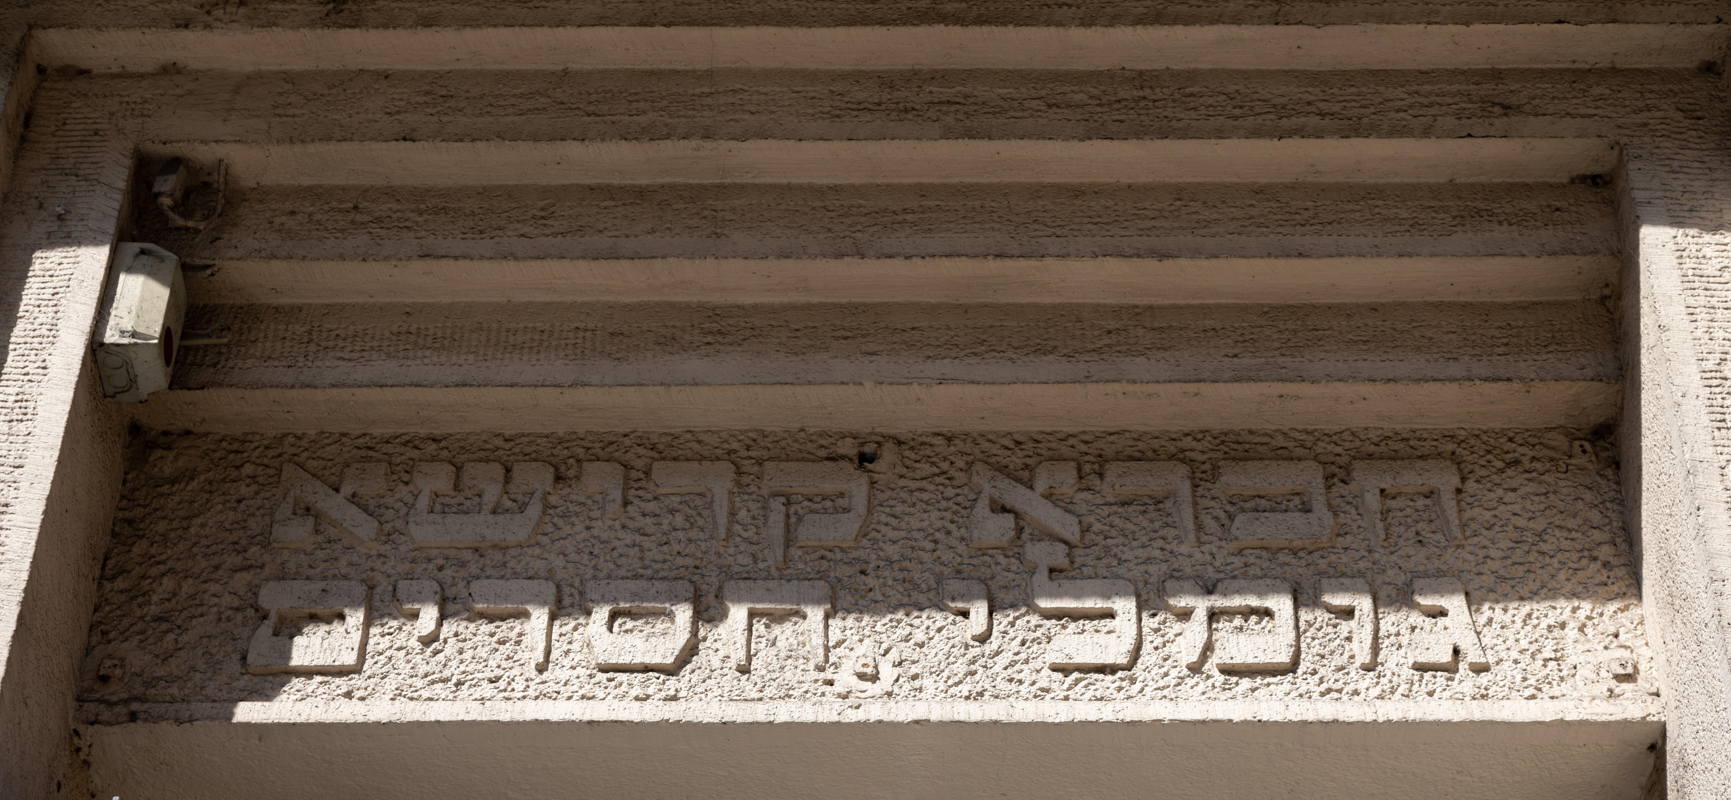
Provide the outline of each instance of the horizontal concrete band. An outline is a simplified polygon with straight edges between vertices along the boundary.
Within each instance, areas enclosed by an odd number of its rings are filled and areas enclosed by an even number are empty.
[[[1691,67],[1723,55],[1724,25],[1610,24],[1427,25],[1056,27],[943,26],[803,28],[747,27],[623,27],[310,30],[306,29],[202,30],[49,28],[33,32],[39,62],[102,71],[153,71],[172,64],[185,69],[238,70],[451,69],[699,69],[732,68],[853,69],[885,68],[1174,69],[1273,69],[1296,70],[1600,67]]]
[[[1248,139],[1055,141],[1051,140],[671,141],[457,142],[326,142],[299,144],[173,142],[147,147],[147,152],[187,156],[204,162],[225,161],[231,181],[239,184],[437,186],[594,183],[805,183],[850,184],[974,182],[1122,183],[1127,182],[1197,183],[1336,182],[1555,182],[1612,171],[1619,156],[1614,142],[1592,138],[1346,139]]]
[[[1613,194],[1591,185],[1554,183],[991,183],[922,184],[694,183],[464,186],[268,185],[237,190],[224,210],[220,236],[201,236],[159,224],[160,215],[142,215],[136,234],[198,263],[236,259],[380,261],[413,259],[862,258],[993,257],[1046,258],[1219,258],[1415,256],[1439,257],[1606,255],[1618,252]]]
[[[1033,723],[1088,722],[1233,722],[1338,723],[1424,722],[1437,723],[1476,721],[1516,723],[1657,721],[1662,717],[1657,700],[1548,701],[1542,700],[1460,701],[1456,700],[1298,701],[1093,702],[1089,701],[962,701],[940,702],[864,700],[825,703],[804,701],[385,701],[336,702],[296,700],[223,703],[84,703],[79,716],[89,724],[224,722],[255,724],[462,722],[588,722],[781,723],[970,722]]]
[[[522,387],[222,388],[162,392],[137,408],[136,420],[154,429],[220,432],[546,432],[550,431],[851,428],[887,430],[1175,430],[1229,428],[1460,427],[1591,427],[1616,417],[1620,401],[1620,383],[1594,381],[1435,381],[1431,382],[943,384],[897,385],[884,384],[723,386]]]
[[[1578,800],[1637,796],[1663,724],[1640,709],[1593,703],[1611,716],[1588,720],[1586,705],[1567,721],[1382,721],[1375,724],[1206,720],[1051,724],[1061,718],[1011,724],[926,723],[922,724],[573,724],[567,719],[513,722],[463,721],[320,723],[309,713],[290,713],[280,721],[135,723],[85,727],[97,793],[188,798],[350,796],[423,799],[492,796],[507,785],[513,795],[636,798],[702,797],[728,800],[787,796],[788,786],[811,787],[810,795],[845,800],[873,798],[1128,797],[1154,793],[1177,797],[1336,797],[1389,798],[1442,795],[1459,800]],[[1028,715],[1054,714],[1042,704],[1028,704]],[[496,718],[515,704],[489,704]]]
[[[1274,303],[1540,301],[1601,297],[1610,293],[1619,263],[1615,255],[1546,256],[1148,259],[1135,258],[675,259],[435,259],[378,261],[223,259],[215,269],[188,274],[188,286],[195,303],[550,302],[640,302],[663,301],[727,303],[848,302],[1213,303]]]

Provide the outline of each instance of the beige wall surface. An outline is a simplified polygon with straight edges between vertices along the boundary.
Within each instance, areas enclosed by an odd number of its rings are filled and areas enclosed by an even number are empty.
[[[1657,692],[1615,481],[1579,431],[1470,432],[938,435],[776,434],[169,437],[152,441],[150,461],[130,475],[106,564],[90,643],[115,668],[85,697],[109,703],[278,700],[646,700],[676,716],[706,717],[705,704],[725,700],[1226,700],[1230,699],[1645,700]],[[367,619],[260,622],[273,584],[298,580],[364,587],[363,611]],[[297,648],[359,640],[323,663],[265,652],[260,635],[298,639]],[[513,591],[529,608],[490,613],[499,580],[526,582]],[[653,672],[621,672],[612,649],[654,657]],[[802,608],[756,608],[744,587]],[[1632,661],[1624,675],[1606,671],[1612,655]],[[861,449],[879,458],[857,467]]]
[[[464,796],[493,795],[1180,796],[1731,797],[1731,561],[1725,279],[1731,192],[1722,8],[1698,0],[1349,3],[750,3],[96,2],[16,9],[0,27],[31,30],[6,96],[5,315],[0,396],[0,797]],[[114,238],[162,243],[187,260],[194,334],[172,388],[137,408],[98,399],[84,350]],[[130,170],[170,155],[228,167],[223,212],[207,230],[175,228],[147,202],[128,210]]]

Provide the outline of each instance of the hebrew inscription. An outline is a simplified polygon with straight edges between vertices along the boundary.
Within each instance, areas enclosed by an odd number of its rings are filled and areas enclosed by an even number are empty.
[[[589,582],[587,590],[592,609],[587,630],[597,669],[608,671],[675,671],[690,655],[696,643],[695,587],[687,581],[622,580]],[[669,622],[667,632],[635,635],[615,630],[615,624],[621,616],[646,615],[665,615]]]
[[[1321,605],[1330,611],[1350,618],[1352,626],[1353,661],[1362,670],[1373,670],[1377,667],[1378,649],[1378,625],[1375,596],[1368,581],[1355,578],[1332,578],[1321,580],[1319,589]]]
[[[1233,548],[1311,548],[1328,546],[1334,538],[1335,521],[1326,501],[1324,477],[1320,464],[1310,461],[1229,461],[1220,465],[1220,485],[1223,493],[1234,496],[1299,496],[1307,507],[1301,511],[1279,512],[1248,511],[1235,514],[1228,530]]]
[[[1185,667],[1200,671],[1212,650],[1213,662],[1220,672],[1278,673],[1291,671],[1297,665],[1298,645],[1295,605],[1291,586],[1281,580],[1220,580],[1210,593],[1195,580],[1173,580],[1166,583],[1167,602],[1174,612],[1189,616],[1180,643],[1180,651],[1190,655]],[[1264,630],[1215,633],[1213,623],[1216,615],[1229,614],[1247,615],[1266,613],[1270,619]]]
[[[740,672],[750,672],[752,664],[752,620],[757,617],[797,615],[802,617],[813,669],[821,670],[828,664],[828,620],[834,606],[830,584],[820,581],[780,581],[746,580],[729,582],[722,587],[722,601],[727,610],[725,626],[733,654],[733,667]]]
[[[380,530],[379,522],[351,501],[359,490],[383,487],[386,464],[366,463],[352,465],[344,470],[342,482],[335,491],[297,465],[286,462],[281,469],[280,490],[282,498],[272,522],[271,533],[273,545],[287,547],[309,546],[313,538],[316,519],[360,543],[372,543]]]
[[[850,464],[835,462],[772,462],[764,465],[764,481],[768,499],[767,532],[769,561],[778,566],[786,565],[786,547],[790,544],[809,547],[854,545],[863,531],[869,515],[870,484],[868,475]],[[848,510],[836,513],[807,513],[790,530],[790,509],[786,498],[791,495],[839,495],[845,498]]]
[[[514,463],[508,470],[504,464],[483,462],[463,464],[460,469],[451,464],[434,462],[415,465],[413,483],[418,493],[408,521],[408,534],[416,545],[426,547],[478,547],[522,545],[532,540],[542,520],[546,491],[552,486],[554,475],[551,465],[537,462]],[[435,498],[459,491],[479,493],[479,510],[464,512],[434,511]],[[507,512],[500,508],[507,491],[532,494],[521,511]]]
[[[1361,508],[1371,539],[1386,544],[1383,522],[1382,497],[1386,491],[1431,492],[1435,502],[1436,513],[1446,540],[1452,543],[1459,543],[1460,529],[1457,495],[1460,485],[1459,471],[1452,462],[1441,460],[1370,460],[1354,462],[1353,481],[1361,490]]]
[[[551,643],[553,613],[557,603],[555,586],[551,581],[537,580],[478,580],[470,587],[471,605],[476,614],[487,616],[527,616],[529,629],[524,639],[529,658],[536,671],[544,671],[548,668]]]
[[[733,513],[733,487],[736,468],[731,462],[708,462],[681,461],[677,462],[657,462],[651,466],[652,481],[661,494],[699,494],[708,496],[715,540],[727,542]]]
[[[358,671],[361,667],[368,632],[369,586],[359,581],[273,581],[262,585],[257,603],[266,610],[266,618],[253,633],[247,649],[247,668],[258,674],[283,673],[337,673]],[[309,623],[300,632],[288,632],[283,629],[294,623]],[[323,618],[327,624],[316,624]]]
[[[1171,499],[1179,530],[1192,542],[1200,543],[1196,520],[1192,476],[1189,466],[1176,462],[1112,462],[1105,465],[1102,481],[1104,493],[1119,500],[1143,497],[1162,497]]]
[[[626,472],[622,464],[611,462],[585,462],[581,468],[580,488],[587,493],[601,495],[604,499],[604,516],[608,519],[617,519],[623,516],[625,504]]]
[[[182,437],[177,458],[150,460],[119,511],[90,636],[93,663],[121,663],[87,691],[101,702],[229,702],[296,699],[898,702],[1234,700],[1316,702],[1650,698],[1655,689],[1613,465],[1584,464],[1567,449],[1577,431],[1247,432],[1152,434],[707,433],[409,437]]]
[[[983,642],[990,638],[992,627],[989,587],[983,581],[963,579],[949,579],[942,582],[942,604],[944,608],[967,617],[967,637],[974,642]]]
[[[415,639],[423,643],[436,642],[442,621],[441,612],[442,591],[437,582],[429,580],[405,580],[397,582],[395,591],[397,612],[415,620]]]
[[[1474,623],[1464,587],[1457,578],[1423,578],[1414,580],[1412,587],[1414,604],[1427,616],[1440,618],[1438,626],[1422,634],[1412,660],[1412,668],[1423,670],[1453,670],[1463,663],[1470,670],[1481,672],[1491,668]]]
[[[1029,605],[1042,615],[1062,617],[1110,617],[1113,629],[1107,634],[1061,634],[1054,638],[1048,649],[1049,667],[1059,670],[1124,669],[1134,662],[1140,646],[1140,624],[1136,589],[1129,581],[1115,579],[1053,580],[1050,573],[1071,568],[1067,547],[1060,542],[1030,541],[1025,545],[1026,557],[1034,571],[1029,586]]]
[[[1014,481],[986,464],[975,464],[972,469],[972,483],[979,492],[970,520],[971,543],[978,548],[1010,547],[1015,543],[1019,519],[1041,533],[1071,545],[1081,544],[1081,533],[1078,519],[1046,498],[1055,489],[1066,488],[1065,480],[1073,476],[1074,464],[1041,464],[1035,467],[1036,488],[1030,488]]]

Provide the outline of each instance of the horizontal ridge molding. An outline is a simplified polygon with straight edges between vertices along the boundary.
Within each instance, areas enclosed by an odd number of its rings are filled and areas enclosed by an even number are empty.
[[[195,302],[281,304],[407,302],[687,302],[736,303],[845,302],[1144,303],[1149,304],[1542,301],[1601,297],[1612,291],[1619,261],[1610,254],[1547,256],[1151,259],[1128,258],[682,259],[402,260],[380,261],[222,260],[214,270],[188,273],[188,287]]]
[[[237,259],[375,261],[428,259],[865,258],[995,257],[1014,258],[1145,258],[1450,257],[1600,255],[1617,253],[1613,194],[1590,185],[1551,183],[1269,183],[1185,184],[1143,183],[728,184],[604,184],[469,186],[257,186],[231,192],[216,236],[201,237],[163,225],[159,215],[142,214],[137,234],[198,263]]]
[[[1721,24],[1603,24],[1427,25],[1048,27],[952,26],[793,28],[775,27],[584,27],[399,29],[238,29],[216,30],[43,28],[32,33],[38,63],[103,71],[152,71],[168,67],[216,70],[499,69],[704,69],[727,68],[814,69],[1267,69],[1292,70],[1605,67],[1689,67],[1722,57],[1726,28]]]
[[[1661,714],[1658,704],[1646,698],[1581,701],[1539,700],[1466,700],[1292,701],[1277,703],[1244,700],[1104,702],[1098,701],[871,701],[844,703],[786,701],[658,702],[510,700],[502,701],[355,701],[339,703],[313,700],[192,703],[138,702],[119,704],[82,703],[76,711],[84,723],[103,726],[202,723],[242,725],[375,725],[383,723],[532,723],[537,722],[733,724],[740,723],[797,723],[820,724],[874,722],[1002,723],[1174,722],[1244,724],[1256,722],[1291,723],[1377,723],[1392,722],[1453,723],[1496,722],[1521,724],[1657,722]]]
[[[751,141],[389,142],[335,142],[276,144],[181,142],[149,147],[150,152],[227,162],[232,180],[242,184],[423,186],[676,183],[824,183],[828,184],[1062,182],[1260,183],[1265,182],[1553,182],[1612,171],[1619,157],[1615,143],[1595,138],[1457,138],[1449,139],[969,140]]]
[[[1183,430],[1243,428],[1491,428],[1592,427],[1616,417],[1622,385],[1607,381],[1418,381],[1410,382],[930,384],[914,385],[856,384],[739,386],[371,388],[293,388],[173,390],[160,393],[136,408],[136,421],[150,428],[224,433],[335,432],[553,432],[557,431],[853,428],[892,431],[933,430]]]

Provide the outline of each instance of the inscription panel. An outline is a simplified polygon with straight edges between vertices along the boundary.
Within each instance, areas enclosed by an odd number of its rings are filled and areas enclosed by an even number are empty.
[[[1265,432],[865,436],[840,432],[531,436],[160,436],[129,483],[118,517],[90,638],[105,679],[85,693],[91,701],[396,700],[858,700],[1558,699],[1648,696],[1654,688],[1614,474],[1571,431]]]

